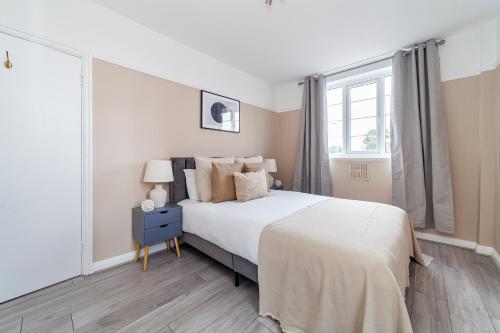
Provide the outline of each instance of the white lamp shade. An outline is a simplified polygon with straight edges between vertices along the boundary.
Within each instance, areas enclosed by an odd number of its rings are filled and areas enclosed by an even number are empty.
[[[277,167],[276,160],[274,159],[266,159],[265,161],[267,172],[277,172]]]
[[[144,182],[155,183],[170,182],[174,180],[173,177],[172,168],[170,160],[152,160],[148,162],[143,180]]]

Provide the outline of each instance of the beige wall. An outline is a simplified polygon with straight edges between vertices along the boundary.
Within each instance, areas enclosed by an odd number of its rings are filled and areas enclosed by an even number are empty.
[[[131,208],[137,205],[147,196],[150,186],[141,182],[145,163],[151,159],[163,159],[178,156],[191,156],[198,154],[213,156],[226,155],[248,156],[255,155],[273,156],[273,138],[279,114],[241,103],[241,134],[236,134],[200,129],[200,91],[186,86],[102,61],[94,59],[93,64],[93,173],[94,182],[93,195],[94,262],[132,251],[131,224]]]
[[[494,227],[495,223],[495,215],[496,189],[495,191],[497,166],[496,167],[497,157],[497,92],[496,71],[489,71],[481,74],[480,79],[479,118],[480,149],[481,149],[480,169],[479,214],[478,239],[478,243],[489,246],[493,246],[495,241]]]
[[[392,196],[391,164],[389,159],[384,159],[380,160],[368,160],[370,177],[368,181],[351,180],[349,168],[351,161],[345,160],[330,160],[331,164],[333,193],[335,197],[359,200],[378,202],[390,204],[392,200]]]
[[[475,76],[443,82],[444,103],[449,136],[450,156],[455,208],[456,233],[453,237],[481,243],[492,247],[495,241],[500,245],[500,219],[496,220],[496,235],[493,231],[495,222],[495,192],[494,188],[496,164],[496,134],[495,98],[496,80],[494,70]],[[332,177],[334,196],[348,198],[388,203],[391,201],[391,173],[389,160],[370,161],[370,181],[354,181],[349,178],[349,161],[341,160],[332,160]],[[288,189],[292,181],[296,150],[300,111],[292,111],[280,114],[280,131],[286,133],[281,139],[277,155],[279,175]],[[436,233],[431,230],[419,230],[425,232]],[[480,190],[483,198],[480,202]]]

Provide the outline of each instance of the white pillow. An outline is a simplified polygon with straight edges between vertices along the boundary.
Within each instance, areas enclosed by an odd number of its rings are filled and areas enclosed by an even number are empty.
[[[238,163],[263,163],[264,161],[262,156],[256,156],[254,157],[235,157],[235,162]]]
[[[198,201],[200,200],[197,188],[196,177],[196,169],[184,169],[185,176],[186,180],[186,184],[188,195],[190,200],[194,200]]]

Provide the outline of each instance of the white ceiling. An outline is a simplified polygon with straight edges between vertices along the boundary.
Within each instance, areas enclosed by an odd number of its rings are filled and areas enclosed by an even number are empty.
[[[263,0],[93,0],[98,3],[141,24],[213,57],[273,84],[277,84],[311,74],[322,72],[381,55],[407,45],[433,37],[442,37],[464,25],[500,14],[500,0],[293,0],[274,0],[272,8],[265,7]]]

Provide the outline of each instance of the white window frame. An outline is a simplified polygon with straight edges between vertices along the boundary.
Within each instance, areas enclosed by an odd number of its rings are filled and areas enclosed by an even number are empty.
[[[343,126],[343,153],[333,153],[328,156],[334,159],[390,159],[392,154],[385,152],[385,114],[384,110],[385,96],[385,77],[392,75],[391,66],[373,71],[337,80],[328,80],[327,85],[327,90],[339,88],[343,88],[342,104]],[[348,94],[348,90],[357,87],[372,83],[377,83],[377,151],[351,151],[350,132],[351,128],[350,115],[350,103]]]

